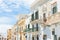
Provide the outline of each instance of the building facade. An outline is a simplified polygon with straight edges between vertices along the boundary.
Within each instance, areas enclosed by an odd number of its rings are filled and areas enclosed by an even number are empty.
[[[12,33],[11,40],[26,40],[25,38],[24,31],[25,27],[26,29],[26,25],[27,15],[24,15],[24,16],[20,18],[17,22],[12,28]]]
[[[7,40],[11,40],[11,36],[12,32],[11,29],[8,29],[7,34]]]
[[[58,40],[58,37],[57,36],[59,33],[57,33],[58,31],[57,29],[58,29],[58,27],[57,28],[55,27],[56,25],[54,25],[55,23],[58,23],[54,21],[57,21],[60,22],[59,20],[59,17],[56,16],[59,16],[59,13],[57,12],[57,2],[55,0],[38,0],[32,3],[32,5],[31,5],[31,11],[32,12],[31,15],[27,18],[28,20],[27,20],[28,21],[26,25],[27,25],[26,30],[25,31],[26,40]],[[56,19],[53,21],[54,18]],[[53,18],[52,16],[54,16]],[[53,24],[52,21],[53,21]],[[56,15],[57,14],[57,15]],[[58,19],[57,18],[58,18]],[[55,28],[56,28],[56,29]],[[56,32],[55,32],[56,31]],[[60,37],[59,37],[60,38]]]

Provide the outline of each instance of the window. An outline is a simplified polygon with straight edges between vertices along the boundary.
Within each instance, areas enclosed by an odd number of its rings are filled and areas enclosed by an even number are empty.
[[[57,40],[60,40],[60,36],[59,39]]]
[[[57,35],[54,35],[54,40],[57,40]]]
[[[31,19],[33,22],[34,18],[34,14],[33,13]]]
[[[44,12],[43,17],[43,21],[46,22],[47,21],[46,18],[46,14]]]
[[[32,30],[34,33],[34,25],[32,25]]]
[[[55,35],[55,29],[53,29],[52,34],[53,35]]]
[[[43,40],[47,40],[47,35],[43,35]]]
[[[52,35],[55,35],[55,31],[52,31]]]
[[[32,37],[32,40],[34,40],[34,37]]]
[[[53,14],[57,12],[57,6],[56,6],[54,7],[53,8]]]
[[[38,11],[36,11],[35,15],[35,19],[38,19]]]
[[[38,24],[36,24],[36,31],[38,31]]]
[[[27,38],[27,36],[24,37]]]
[[[39,40],[39,36],[37,34],[37,40]]]
[[[30,28],[30,24],[28,24],[28,30]]]

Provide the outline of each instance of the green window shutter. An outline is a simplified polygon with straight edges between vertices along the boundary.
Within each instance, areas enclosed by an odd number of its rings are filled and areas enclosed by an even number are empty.
[[[38,19],[39,18],[38,13],[38,11],[36,11],[35,15],[35,19]]]
[[[33,22],[34,18],[34,14],[31,15],[31,19]]]
[[[55,31],[52,31],[52,35],[55,35]]]
[[[28,24],[28,30],[30,28],[30,24]]]
[[[53,8],[53,14],[57,12],[57,6],[56,6],[54,7]]]
[[[32,25],[32,32],[34,32],[34,25]]]
[[[57,35],[54,35],[54,40],[57,40]]]
[[[28,24],[28,30],[26,31],[30,32],[30,24]]]
[[[36,31],[38,31],[38,24],[36,24]]]

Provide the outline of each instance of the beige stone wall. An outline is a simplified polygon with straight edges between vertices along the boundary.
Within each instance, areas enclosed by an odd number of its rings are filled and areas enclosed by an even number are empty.
[[[56,13],[51,16],[47,18],[47,20],[46,24],[50,25],[56,23],[60,22],[60,12]]]

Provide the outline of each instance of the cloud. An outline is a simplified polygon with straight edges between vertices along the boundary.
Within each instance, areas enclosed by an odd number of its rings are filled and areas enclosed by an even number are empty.
[[[3,0],[0,0],[0,11],[3,11],[1,12],[5,11],[8,12],[6,11],[11,12],[11,10],[9,10],[8,5],[5,4]]]
[[[2,1],[4,0],[0,0],[0,3],[4,2]]]
[[[4,0],[5,5],[6,4],[10,7],[19,8],[22,0],[5,0],[7,1]]]
[[[11,22],[11,18],[7,17],[0,17],[0,23],[10,23]]]
[[[34,0],[0,0],[0,11],[1,9],[0,13],[3,12],[9,12],[7,13],[17,11],[18,13],[19,8],[23,6],[26,10]],[[22,7],[21,9],[23,9]],[[19,10],[19,12],[20,12],[20,11]]]
[[[6,24],[0,24],[0,33],[7,35],[7,29],[11,29],[12,25]]]
[[[16,21],[16,15],[11,15],[11,17],[7,16],[4,16],[0,17],[0,33],[4,34],[6,37],[7,34],[7,30],[12,28],[14,24]]]
[[[18,11],[21,6],[22,6],[27,9],[29,6],[30,8],[30,4],[31,5],[33,1],[36,1],[34,0],[0,0],[0,9],[4,9],[1,11],[8,12],[13,12],[15,8],[16,9],[19,9],[15,11]],[[60,0],[56,0],[58,1],[58,10],[60,10]]]
[[[7,17],[9,16],[2,16],[4,17],[0,17],[0,24],[14,24],[17,20],[16,21],[16,16]]]
[[[14,10],[10,9],[4,9],[5,12],[12,12]]]

